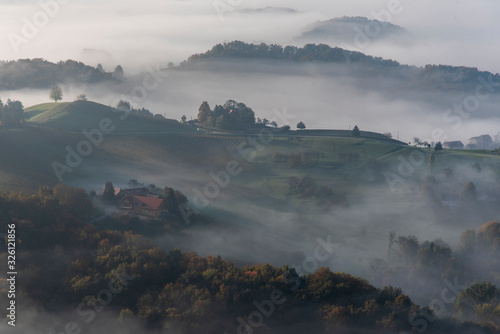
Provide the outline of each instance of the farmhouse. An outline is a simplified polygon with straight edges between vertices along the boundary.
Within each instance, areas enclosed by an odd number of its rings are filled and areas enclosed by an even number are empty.
[[[150,217],[155,217],[166,216],[168,213],[164,206],[164,200],[156,196],[150,196],[129,195],[124,197],[119,201],[118,206],[121,209],[126,210],[135,215],[140,215]]]
[[[460,141],[451,141],[449,142],[444,142],[443,144],[443,148],[448,149],[463,149],[464,147],[463,143]]]
[[[466,147],[466,148],[471,149],[493,149],[494,147],[494,143],[490,135],[480,135],[482,136],[473,137],[469,139],[469,143]]]

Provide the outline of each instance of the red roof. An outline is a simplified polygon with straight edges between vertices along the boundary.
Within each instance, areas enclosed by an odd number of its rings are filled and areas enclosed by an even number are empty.
[[[133,196],[133,203],[134,207],[138,207],[148,209],[154,210],[158,210],[162,204],[164,199],[151,197],[137,196]]]

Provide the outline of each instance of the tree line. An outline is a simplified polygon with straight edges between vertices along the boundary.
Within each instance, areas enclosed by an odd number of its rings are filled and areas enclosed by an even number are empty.
[[[0,118],[1,126],[8,128],[19,127],[23,125],[25,121],[24,120],[24,106],[20,101],[8,99],[4,105],[0,98]]]
[[[53,86],[62,82],[74,82],[82,84],[92,84],[104,82],[114,82],[122,80],[124,75],[123,69],[119,64],[113,72],[105,72],[102,67],[98,68],[87,65],[81,62],[71,60],[61,61],[57,63],[53,63],[43,59],[37,58],[33,59],[22,59],[14,61],[0,62],[0,89],[5,90],[11,90],[25,88],[48,88]]]

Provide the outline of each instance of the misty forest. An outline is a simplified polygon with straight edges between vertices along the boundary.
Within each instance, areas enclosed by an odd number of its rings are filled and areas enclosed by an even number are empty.
[[[210,0],[119,2],[44,0],[0,3],[3,44],[0,59],[0,333],[47,334],[112,333],[168,334],[255,333],[436,333],[481,334],[500,333],[500,68],[497,55],[500,4],[485,0],[389,1],[252,1]]]

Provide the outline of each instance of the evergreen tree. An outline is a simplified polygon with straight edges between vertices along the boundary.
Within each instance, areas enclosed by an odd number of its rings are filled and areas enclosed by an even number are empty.
[[[113,185],[111,181],[107,181],[105,185],[104,191],[103,194],[103,200],[107,202],[114,202],[115,200],[115,190]]]
[[[359,137],[360,135],[360,131],[357,125],[355,125],[351,132],[353,137]]]

